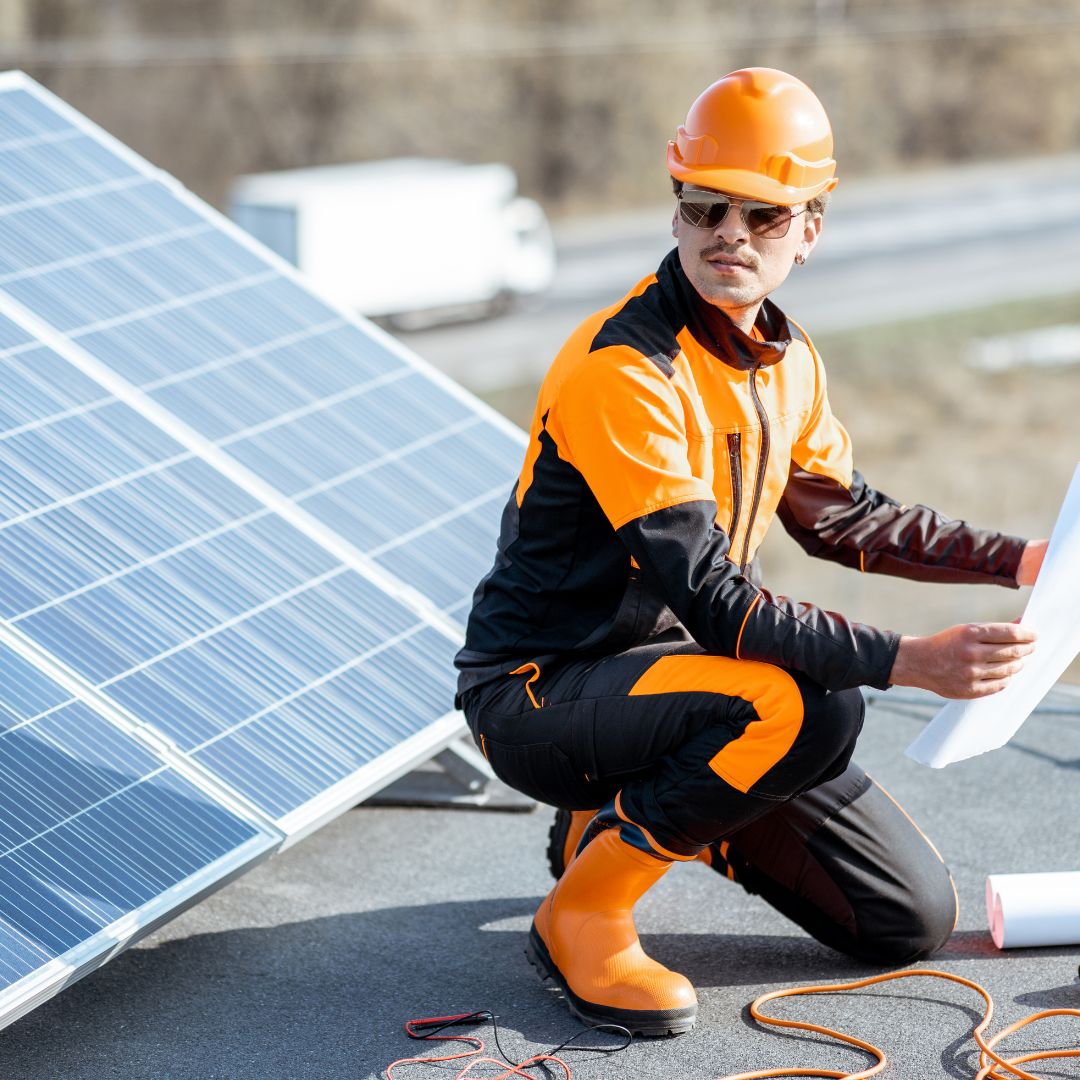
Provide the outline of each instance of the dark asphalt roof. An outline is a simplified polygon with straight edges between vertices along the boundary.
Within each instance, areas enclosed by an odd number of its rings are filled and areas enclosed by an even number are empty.
[[[425,1048],[406,1039],[401,1026],[407,1018],[488,1008],[500,1015],[506,1050],[524,1056],[557,1044],[579,1029],[556,994],[542,985],[521,952],[532,913],[550,884],[543,856],[551,809],[526,814],[360,807],[230,885],[5,1030],[0,1040],[0,1076],[30,1080],[138,1078],[376,1078],[392,1059]],[[996,1000],[995,1029],[1039,1008],[1080,1007],[1079,947],[998,952],[989,938],[982,894],[987,873],[1080,869],[1080,692],[1061,688],[1006,749],[935,772],[904,759],[902,751],[932,713],[918,694],[874,694],[856,759],[899,798],[940,847],[956,876],[962,907],[958,930],[933,965],[984,983]],[[865,1059],[853,1051],[758,1031],[745,1013],[747,1002],[768,989],[808,982],[854,979],[872,971],[823,948],[763,903],[699,864],[678,866],[638,906],[638,925],[648,952],[692,979],[702,1000],[696,1031],[673,1039],[638,1042],[616,1056],[569,1055],[575,1080],[705,1079],[752,1068],[802,1064],[856,1069]],[[949,984],[908,980],[849,998],[792,1002],[776,1010],[843,1028],[885,1046],[891,1060],[889,1078],[973,1077],[975,1047],[966,1034],[982,1013],[976,995]],[[1014,1050],[1080,1043],[1080,1025],[1056,1020],[1013,1041]],[[454,1075],[409,1067],[403,1079]],[[1077,1075],[1057,1065],[1054,1076]]]

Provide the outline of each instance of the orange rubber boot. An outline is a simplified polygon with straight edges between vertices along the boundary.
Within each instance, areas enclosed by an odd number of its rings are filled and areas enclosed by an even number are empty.
[[[697,1007],[696,993],[688,980],[646,956],[640,944],[631,913],[634,903],[670,869],[670,861],[659,859],[622,841],[617,828],[607,828],[589,842],[575,858],[537,911],[530,933],[527,956],[544,978],[551,977],[562,988],[571,1012],[588,1024],[620,1024],[636,1034],[654,1036],[683,1033],[693,1028]]]

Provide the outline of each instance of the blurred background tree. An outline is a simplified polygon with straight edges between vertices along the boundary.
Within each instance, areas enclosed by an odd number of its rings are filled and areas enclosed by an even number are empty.
[[[666,189],[663,147],[697,91],[728,70],[753,63],[786,68],[812,84],[833,118],[844,176],[940,163],[1059,152],[1080,149],[1080,0],[1020,0],[992,7],[983,0],[762,0],[753,4],[699,0],[413,0],[407,5],[388,0],[155,0],[0,0],[0,44],[5,66],[24,69],[205,197],[220,204],[231,177],[244,172],[415,154],[507,162],[517,170],[523,188],[555,213],[656,203]]]

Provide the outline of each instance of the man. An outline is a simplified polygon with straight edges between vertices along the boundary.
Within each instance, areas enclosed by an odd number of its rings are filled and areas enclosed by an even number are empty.
[[[904,964],[938,949],[956,924],[955,890],[940,856],[901,808],[849,759],[864,716],[860,686],[916,685],[956,699],[1002,690],[1033,647],[1033,633],[1014,624],[960,625],[929,637],[901,637],[761,589],[753,558],[774,515],[810,553],[862,570],[936,581],[1030,584],[1046,545],[975,529],[920,506],[907,508],[870,488],[853,468],[848,435],[830,411],[823,366],[808,337],[766,297],[811,253],[821,232],[825,200],[836,183],[830,126],[820,102],[799,79],[772,69],[748,69],[725,76],[698,97],[667,153],[676,196],[675,250],[622,300],[585,320],[558,355],[540,390],[524,466],[504,514],[495,565],[476,590],[465,646],[458,655],[460,703],[497,776],[559,809],[550,854],[559,881],[537,911],[528,946],[533,963],[562,987],[573,1013],[590,1022],[615,1022],[648,1036],[690,1030],[697,1010],[693,986],[643,953],[630,914],[635,903],[675,862],[699,859],[763,897],[827,945],[876,963]]]

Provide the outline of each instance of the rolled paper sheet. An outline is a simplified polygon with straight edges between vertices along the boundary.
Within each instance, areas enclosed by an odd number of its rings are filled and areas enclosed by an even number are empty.
[[[1068,945],[1080,945],[1080,871],[989,875],[986,886],[987,911],[992,938],[998,948]]]

